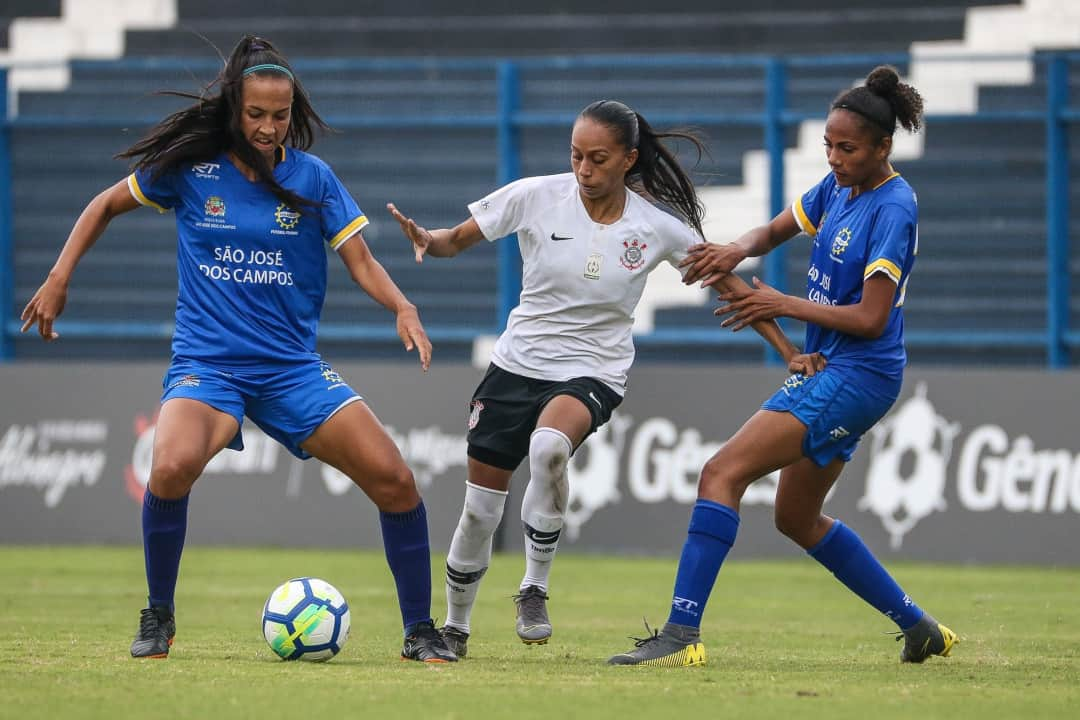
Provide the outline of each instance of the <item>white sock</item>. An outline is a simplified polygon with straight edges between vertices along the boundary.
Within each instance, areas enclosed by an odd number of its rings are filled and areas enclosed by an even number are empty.
[[[488,568],[492,552],[492,537],[502,517],[507,492],[490,489],[467,482],[464,508],[453,536],[448,555],[446,572],[447,615],[445,625],[454,627],[466,633],[470,632],[470,616],[478,591],[480,580]]]
[[[525,539],[526,571],[519,589],[534,585],[547,592],[549,574],[561,532],[569,491],[566,470],[572,450],[572,444],[566,435],[554,428],[542,427],[535,430],[531,436],[529,453],[530,479],[522,501],[521,514]]]

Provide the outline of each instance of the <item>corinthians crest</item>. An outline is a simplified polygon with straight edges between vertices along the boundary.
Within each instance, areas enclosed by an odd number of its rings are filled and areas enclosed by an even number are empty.
[[[484,408],[484,403],[478,400],[473,400],[468,421],[468,429],[471,430],[475,428],[479,422],[480,414]]]
[[[642,267],[645,261],[644,251],[648,246],[635,239],[629,242],[624,241],[623,244],[625,249],[620,258],[620,264],[627,269],[632,271]]]

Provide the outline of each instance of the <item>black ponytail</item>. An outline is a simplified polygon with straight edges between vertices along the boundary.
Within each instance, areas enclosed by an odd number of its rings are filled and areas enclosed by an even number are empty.
[[[580,112],[579,117],[591,119],[612,129],[617,142],[625,148],[638,150],[638,159],[627,173],[626,184],[632,189],[643,192],[655,200],[672,208],[684,218],[703,237],[704,207],[697,195],[694,184],[673,153],[662,141],[669,138],[688,141],[697,149],[699,162],[706,149],[704,143],[689,131],[655,131],[642,115],[618,101],[602,100],[592,103]]]
[[[272,164],[244,138],[241,131],[242,89],[245,70],[259,65],[274,66],[256,71],[258,75],[276,73],[288,77],[293,83],[293,100],[290,125],[285,140],[287,144],[305,151],[313,144],[315,130],[325,131],[330,129],[314,110],[305,91],[283,55],[267,40],[247,34],[234,48],[217,78],[209,84],[201,96],[172,90],[161,93],[196,100],[195,104],[174,113],[159,122],[145,137],[117,156],[136,160],[135,168],[149,171],[154,180],[182,165],[208,161],[225,152],[232,152],[246,165],[251,168],[277,199],[294,210],[317,206],[320,202],[305,198],[281,186],[274,177]],[[217,94],[208,94],[216,85]]]

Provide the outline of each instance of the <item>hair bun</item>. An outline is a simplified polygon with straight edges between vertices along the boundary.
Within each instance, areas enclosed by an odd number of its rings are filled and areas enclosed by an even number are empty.
[[[895,68],[888,66],[879,66],[870,72],[866,79],[865,84],[867,88],[876,95],[887,97],[893,95],[900,83],[900,78]]]

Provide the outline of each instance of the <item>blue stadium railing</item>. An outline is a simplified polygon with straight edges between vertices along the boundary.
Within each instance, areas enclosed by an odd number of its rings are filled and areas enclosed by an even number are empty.
[[[300,71],[441,69],[446,70],[495,69],[498,102],[495,114],[439,114],[331,117],[327,119],[338,128],[468,127],[496,129],[497,177],[502,184],[520,176],[520,129],[531,127],[568,127],[574,119],[573,112],[531,112],[520,107],[520,71],[571,70],[578,68],[608,68],[620,71],[657,68],[715,69],[754,68],[762,70],[766,96],[763,113],[650,112],[650,121],[659,125],[696,124],[759,126],[763,131],[762,145],[769,156],[769,193],[770,217],[783,209],[785,129],[822,116],[787,109],[787,82],[791,69],[848,67],[864,69],[879,63],[908,64],[910,55],[794,56],[598,56],[509,59],[298,59],[294,64]],[[1070,329],[1069,164],[1068,125],[1080,121],[1080,107],[1069,105],[1069,74],[1080,61],[1080,52],[1046,52],[1023,58],[1047,65],[1047,100],[1044,108],[1012,111],[983,111],[963,115],[928,114],[931,123],[1038,121],[1045,122],[1046,178],[1046,330],[1023,331],[967,331],[947,330],[908,332],[905,337],[910,345],[946,347],[1044,347],[1049,368],[1067,367],[1071,348],[1080,348],[1080,329]],[[0,68],[0,264],[0,363],[14,358],[13,339],[21,327],[16,315],[12,227],[11,128],[21,126],[68,128],[74,127],[152,124],[160,118],[113,117],[81,118],[8,116],[7,70]],[[489,328],[426,327],[433,340],[460,340],[501,329],[520,292],[520,260],[516,243],[499,243],[498,315]],[[172,323],[63,322],[57,326],[68,336],[122,339],[156,339],[170,336]],[[746,334],[717,333],[694,329],[665,328],[634,339],[639,346],[743,344],[757,341]],[[397,337],[390,326],[323,323],[319,333],[328,338],[358,340]],[[219,65],[190,59],[130,58],[115,61],[130,68],[148,67],[216,70]],[[765,282],[782,289],[786,286],[786,258],[782,247],[768,256],[764,269]],[[981,55],[948,59],[968,62],[1017,58]],[[777,358],[766,353],[767,363]]]

